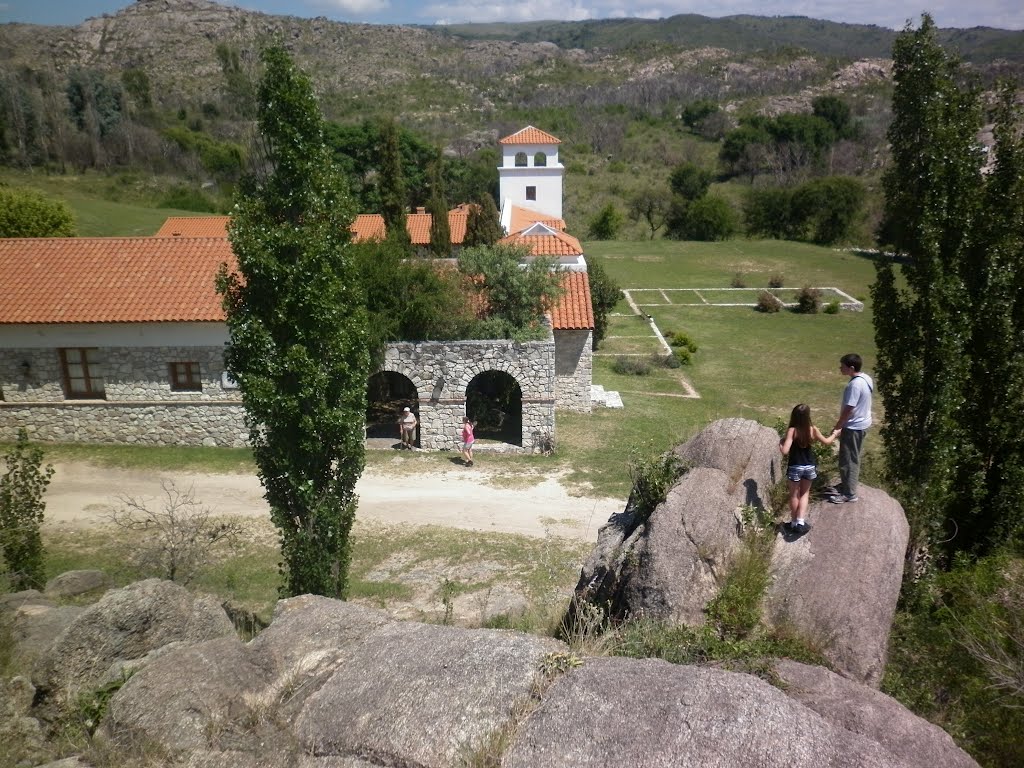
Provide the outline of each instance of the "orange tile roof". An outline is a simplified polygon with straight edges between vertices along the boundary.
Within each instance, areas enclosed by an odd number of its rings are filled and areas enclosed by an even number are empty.
[[[511,208],[510,227],[510,232],[515,233],[523,230],[536,223],[542,223],[556,230],[565,230],[565,224],[564,220],[552,217],[547,214],[512,204]]]
[[[204,322],[225,320],[220,299],[215,290],[214,279],[220,264],[226,262],[233,267],[236,263],[227,238],[153,238],[68,238],[0,239],[0,323]]]
[[[580,271],[562,271],[562,285],[564,292],[559,301],[551,310],[552,330],[577,330],[594,329],[594,323],[588,273]]]
[[[359,242],[372,239],[383,240],[386,236],[386,230],[384,218],[379,214],[361,214],[356,216],[350,228],[353,235],[353,242]]]
[[[226,237],[228,224],[231,218],[227,216],[197,216],[193,217],[168,217],[154,237]]]
[[[561,231],[555,231],[550,234],[533,234],[525,235],[520,232],[514,233],[501,239],[500,242],[526,246],[530,248],[532,256],[578,256],[583,254],[582,246],[576,238]]]
[[[548,133],[536,128],[531,125],[524,128],[517,132],[499,140],[499,144],[561,144],[559,139]]]

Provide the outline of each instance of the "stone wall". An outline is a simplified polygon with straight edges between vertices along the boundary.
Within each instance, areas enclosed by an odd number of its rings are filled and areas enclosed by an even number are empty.
[[[102,347],[105,400],[64,400],[58,351],[50,347],[0,349],[0,440],[13,440],[20,426],[28,427],[33,439],[54,442],[86,442],[164,445],[244,446],[247,437],[239,391],[222,386],[223,346],[138,347]],[[474,377],[488,371],[501,371],[516,381],[522,393],[522,427],[518,450],[529,452],[548,450],[554,443],[557,365],[554,338],[549,332],[547,340],[525,343],[501,340],[406,343],[391,344],[386,352],[384,369],[407,377],[418,393],[421,449],[448,450],[457,448],[462,420],[466,413],[466,391]],[[171,391],[168,366],[170,362],[199,362],[203,390],[195,392]],[[569,371],[570,364],[563,361],[565,383],[589,374],[589,331],[573,342],[587,347],[586,361]],[[582,409],[583,393],[572,399],[564,383],[563,398],[575,409]],[[589,409],[589,381],[584,396]]]
[[[590,414],[592,410],[591,391],[593,360],[592,339],[592,330],[562,330],[555,332],[556,346],[555,372],[556,406],[559,410],[568,410]]]

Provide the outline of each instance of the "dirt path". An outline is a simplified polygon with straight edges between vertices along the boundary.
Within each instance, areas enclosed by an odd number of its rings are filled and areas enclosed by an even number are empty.
[[[573,497],[554,476],[545,476],[541,482],[508,489],[488,481],[490,476],[484,468],[459,468],[440,472],[394,476],[385,470],[367,468],[356,487],[360,498],[357,516],[361,521],[437,525],[476,531],[515,533],[533,536],[555,535],[595,542],[598,529],[613,514],[623,511],[623,499]],[[60,463],[46,494],[46,521],[51,524],[78,524],[102,521],[122,495],[156,499],[162,495],[161,481],[171,479],[179,489],[194,488],[195,499],[218,513],[270,518],[260,483],[254,475],[209,474],[182,472],[161,474],[147,471],[100,468],[84,463]]]

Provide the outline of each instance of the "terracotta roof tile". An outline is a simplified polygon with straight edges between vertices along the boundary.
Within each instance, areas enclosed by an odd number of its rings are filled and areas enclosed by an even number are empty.
[[[548,133],[536,128],[531,125],[524,128],[506,137],[499,140],[499,144],[561,144],[559,139]]]
[[[564,292],[559,301],[551,310],[552,328],[556,330],[578,330],[593,329],[594,325],[591,297],[588,274],[581,271],[562,271],[562,285]]]
[[[500,242],[526,246],[530,248],[532,256],[578,256],[583,254],[582,246],[576,238],[561,231],[554,231],[550,234],[525,234],[518,232],[501,239]]]
[[[548,214],[536,211],[519,206],[513,204],[511,208],[510,227],[510,232],[514,233],[523,230],[536,223],[542,223],[556,230],[565,230],[565,224],[564,220],[552,217]]]
[[[236,264],[227,238],[152,238],[70,238],[0,239],[0,323],[59,323],[224,321],[220,298],[215,292],[214,279],[220,263]]]
[[[228,224],[231,218],[227,216],[197,216],[193,217],[168,217],[155,235],[157,237],[226,237]]]
[[[361,214],[356,216],[350,228],[353,235],[353,242],[359,242],[372,239],[383,240],[386,236],[386,230],[384,218],[378,214]]]

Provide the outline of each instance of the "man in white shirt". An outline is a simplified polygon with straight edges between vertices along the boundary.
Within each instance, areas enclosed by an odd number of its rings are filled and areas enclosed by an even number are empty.
[[[403,447],[411,449],[415,447],[416,428],[418,423],[417,417],[411,411],[410,407],[405,407],[399,421],[401,438]]]
[[[850,377],[843,393],[839,417],[833,431],[840,431],[839,466],[841,481],[837,493],[830,497],[832,504],[856,502],[862,449],[865,433],[872,423],[871,412],[874,383],[870,376],[862,372],[862,358],[856,354],[846,354],[840,360],[840,372]]]

